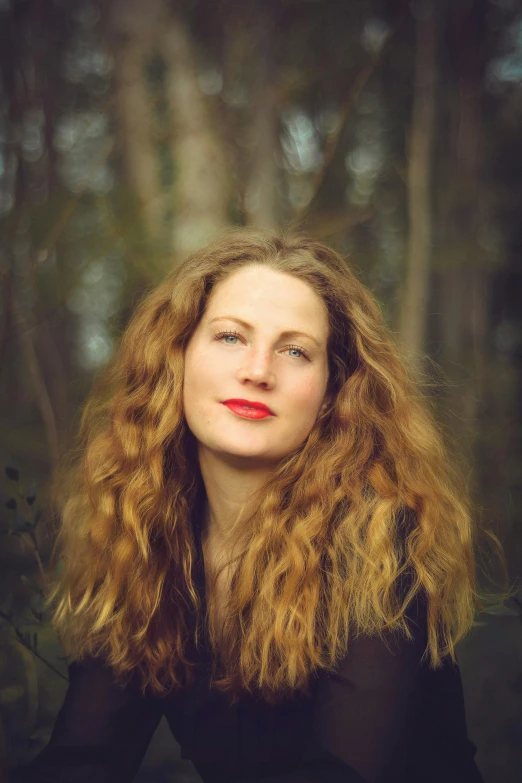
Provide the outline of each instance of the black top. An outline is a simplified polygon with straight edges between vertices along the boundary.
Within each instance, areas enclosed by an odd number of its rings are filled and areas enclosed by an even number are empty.
[[[11,780],[21,783],[131,783],[163,714],[186,759],[192,760],[204,783],[484,783],[473,758],[477,749],[467,736],[460,669],[449,660],[435,672],[419,662],[426,645],[425,607],[419,601],[408,615],[415,638],[411,642],[402,635],[390,634],[386,644],[375,637],[352,639],[349,652],[335,674],[321,673],[314,679],[310,696],[290,699],[273,708],[249,695],[233,707],[210,684],[210,655],[208,639],[203,646],[196,685],[164,700],[142,696],[136,684],[119,687],[102,661],[92,658],[69,665],[70,683],[49,742],[31,764],[18,769]],[[196,585],[204,602],[205,580],[199,533],[197,529]]]

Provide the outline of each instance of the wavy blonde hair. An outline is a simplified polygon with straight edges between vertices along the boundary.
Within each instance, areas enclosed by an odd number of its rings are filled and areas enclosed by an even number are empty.
[[[103,655],[120,678],[139,670],[142,689],[160,696],[194,682],[202,604],[194,582],[196,546],[193,515],[202,480],[182,405],[185,348],[203,313],[212,287],[246,264],[261,264],[305,281],[325,302],[329,318],[329,388],[334,400],[299,447],[281,461],[251,504],[247,522],[237,519],[247,540],[233,561],[229,603],[222,627],[225,644],[218,645],[211,622],[211,639],[221,671],[214,685],[236,700],[241,692],[256,690],[272,704],[293,690],[307,691],[311,673],[319,669],[334,670],[356,634],[383,634],[394,629],[411,636],[405,612],[420,596],[427,607],[428,642],[424,656],[434,668],[448,655],[455,661],[455,644],[470,630],[478,602],[470,502],[455,465],[449,457],[428,401],[400,352],[375,300],[343,259],[322,243],[301,236],[257,233],[242,229],[225,235],[187,259],[138,304],[116,354],[84,408],[80,429],[80,457],[65,489],[60,484],[63,512],[53,555],[62,561],[60,574],[48,596],[52,622],[68,655]]]

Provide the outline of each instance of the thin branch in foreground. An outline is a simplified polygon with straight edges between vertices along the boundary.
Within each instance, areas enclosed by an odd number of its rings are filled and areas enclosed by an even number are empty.
[[[15,624],[11,617],[2,611],[0,609],[0,617],[8,622],[14,630],[18,641],[27,649],[32,653],[57,675],[68,682],[70,681],[64,674],[57,669],[35,649],[32,645],[28,644],[24,638],[22,633]]]

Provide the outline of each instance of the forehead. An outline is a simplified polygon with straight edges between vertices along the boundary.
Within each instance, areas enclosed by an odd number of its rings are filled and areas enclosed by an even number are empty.
[[[227,314],[242,317],[256,313],[279,320],[298,319],[301,326],[315,320],[318,326],[328,327],[327,309],[323,300],[307,282],[290,274],[259,265],[248,265],[235,271],[224,280],[215,285],[207,302],[206,313],[208,319]],[[221,312],[224,306],[228,308],[225,312]],[[229,308],[234,306],[234,313]]]

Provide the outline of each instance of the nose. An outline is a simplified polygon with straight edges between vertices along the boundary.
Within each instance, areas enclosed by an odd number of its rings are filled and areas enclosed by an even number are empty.
[[[259,350],[257,351],[252,349],[243,355],[243,361],[238,370],[238,377],[241,383],[249,381],[257,385],[262,385],[270,389],[275,383],[275,374],[271,356],[268,350]]]

